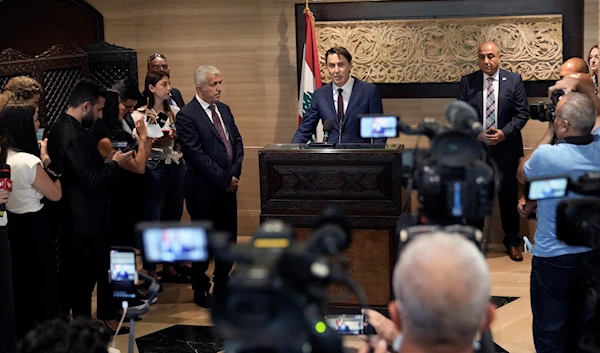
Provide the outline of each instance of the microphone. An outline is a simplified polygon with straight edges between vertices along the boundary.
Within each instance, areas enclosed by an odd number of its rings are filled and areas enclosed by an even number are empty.
[[[332,120],[328,119],[324,122],[323,127],[324,136],[323,139],[323,143],[327,143],[328,141],[329,135],[333,129],[333,124]]]
[[[462,101],[454,101],[448,104],[447,104],[444,110],[444,115],[446,119],[454,129],[467,132],[472,132],[478,134],[483,131],[483,127],[477,113],[474,108],[467,103]]]
[[[0,167],[0,189],[4,189],[9,191],[10,193],[12,190],[11,171],[10,165],[6,164],[1,164]],[[5,208],[5,204],[3,203],[4,204],[0,204],[0,217],[4,217]]]
[[[327,207],[321,214],[314,228],[314,233],[306,244],[306,250],[309,252],[334,256],[343,252],[351,244],[351,230],[349,221],[343,212],[339,208],[333,207]]]
[[[130,137],[130,135],[122,129],[115,129],[112,141],[112,145],[113,149],[120,150],[126,149],[129,145],[128,141]]]

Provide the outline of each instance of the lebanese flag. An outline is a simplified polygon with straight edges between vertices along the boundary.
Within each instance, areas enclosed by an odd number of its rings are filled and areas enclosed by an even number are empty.
[[[322,86],[318,53],[312,13],[307,5],[304,11],[306,32],[305,37],[305,43],[303,49],[303,55],[299,95],[299,107],[298,124],[300,124],[304,115],[311,104],[314,91],[318,88]],[[323,137],[323,131],[322,122],[319,121],[316,131],[316,139],[313,135],[313,141],[322,141]]]

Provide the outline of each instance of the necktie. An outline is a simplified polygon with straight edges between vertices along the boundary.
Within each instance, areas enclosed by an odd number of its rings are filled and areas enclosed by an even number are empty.
[[[218,114],[217,114],[215,105],[210,105],[209,108],[211,110],[213,123],[218,134],[224,144],[226,148],[227,158],[228,162],[228,166],[231,166],[232,158],[232,148],[230,143],[227,139],[220,119]]]
[[[343,93],[343,89],[341,88],[338,89],[337,109],[337,113],[339,121],[342,122],[344,118],[344,105],[342,93]]]
[[[487,87],[486,110],[486,130],[490,129],[491,127],[495,127],[496,123],[495,100],[494,86],[493,84],[494,80],[491,76],[487,80],[488,84]]]

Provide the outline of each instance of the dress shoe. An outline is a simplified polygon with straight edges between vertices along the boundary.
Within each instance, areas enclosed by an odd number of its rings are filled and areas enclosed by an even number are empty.
[[[194,303],[200,307],[207,308],[211,308],[212,304],[212,298],[209,292],[194,292]]]
[[[183,263],[174,263],[173,266],[173,268],[176,272],[185,276],[191,277],[192,275],[192,271],[191,267],[187,266]]]
[[[130,328],[126,326],[122,326],[119,330],[118,335],[122,335],[129,334],[130,332]],[[116,331],[112,329],[107,325],[106,320],[102,320],[101,322],[102,322],[105,328],[110,334],[112,336],[116,335]]]
[[[507,253],[511,259],[512,260],[518,262],[523,261],[523,257],[521,251],[516,247],[511,247],[507,248]]]

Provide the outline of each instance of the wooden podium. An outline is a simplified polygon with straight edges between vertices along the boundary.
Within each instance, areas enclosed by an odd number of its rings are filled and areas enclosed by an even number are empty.
[[[410,200],[401,184],[402,178],[402,145],[373,146],[369,145],[344,145],[340,148],[317,149],[295,144],[277,144],[270,145],[259,151],[261,210],[260,221],[275,219],[283,220],[295,228],[299,240],[306,240],[321,211],[331,204],[344,210],[350,221],[352,229],[352,243],[346,252],[350,264],[349,275],[365,290],[370,306],[385,306],[393,297],[391,283],[393,269],[397,256],[397,239],[394,235],[395,225],[400,215],[410,210]],[[355,297],[348,297],[346,288],[334,288],[332,292],[331,305],[354,305],[358,303]]]

